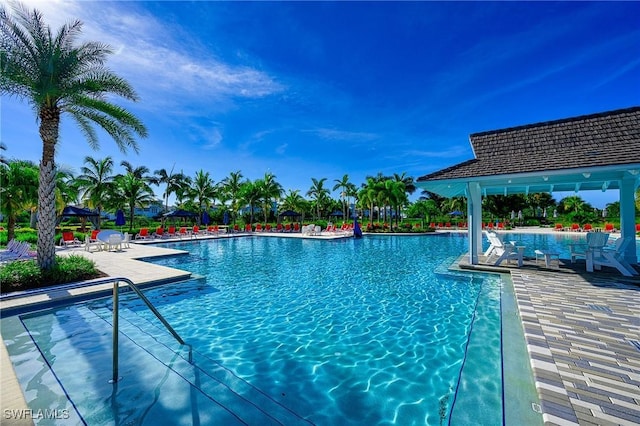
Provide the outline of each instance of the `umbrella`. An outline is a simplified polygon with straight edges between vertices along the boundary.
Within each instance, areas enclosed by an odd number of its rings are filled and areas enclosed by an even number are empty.
[[[202,224],[207,225],[209,225],[210,221],[210,219],[209,215],[207,211],[204,211],[202,215]]]
[[[547,210],[548,209],[544,208],[543,213],[543,217],[546,218],[547,216]]]
[[[522,220],[523,217],[522,212],[520,209],[518,212],[518,220]]]
[[[99,214],[88,209],[72,206],[66,206],[61,214],[57,219],[57,225],[61,222],[64,217],[78,217],[81,219],[82,227],[82,231],[84,231],[85,227],[86,220],[89,219],[93,225],[97,227],[97,219],[99,216]]]
[[[557,218],[558,214],[557,213],[557,209],[554,209],[553,213],[553,217],[556,218]]]
[[[357,238],[361,238],[362,236],[362,231],[359,225],[357,220],[357,216],[354,215],[354,237]]]
[[[229,223],[229,215],[228,211],[225,211],[223,215],[223,223],[224,225],[228,225]]]
[[[602,213],[602,217],[605,218],[607,217],[607,209],[605,209],[607,208],[603,209]]]
[[[116,213],[115,224],[116,226],[120,226],[120,227],[124,226],[126,221],[125,220],[124,212],[120,209],[118,209]]]
[[[510,216],[511,220],[515,219],[515,212],[516,211],[512,210]]]

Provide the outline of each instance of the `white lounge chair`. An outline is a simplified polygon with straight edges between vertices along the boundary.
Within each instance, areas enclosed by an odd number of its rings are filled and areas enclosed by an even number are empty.
[[[518,266],[522,266],[523,262],[524,246],[517,246],[512,243],[503,243],[497,235],[490,232],[488,235],[492,248],[486,260],[489,263],[493,262],[493,266],[499,266],[506,259],[508,264],[512,260],[517,260]],[[495,261],[491,260],[496,257]]]
[[[486,230],[485,229],[484,233],[488,240],[490,244],[490,245],[486,251],[484,252],[484,256],[485,256],[489,257],[493,252],[496,247],[496,246],[497,245],[492,242],[496,239],[499,241],[498,245],[502,246],[502,241],[500,237],[494,232],[490,232]]]
[[[575,263],[576,259],[580,257],[586,259],[593,252],[599,252],[604,248],[607,242],[609,235],[608,233],[598,232],[592,232],[587,234],[586,243],[575,243],[569,244],[571,263]]]
[[[631,276],[638,275],[638,272],[624,259],[624,255],[626,248],[632,241],[627,238],[621,237],[616,240],[615,249],[603,249],[595,251],[590,255],[587,256],[587,271],[590,272],[601,269],[602,266],[606,266],[616,268],[619,272],[625,276]]]

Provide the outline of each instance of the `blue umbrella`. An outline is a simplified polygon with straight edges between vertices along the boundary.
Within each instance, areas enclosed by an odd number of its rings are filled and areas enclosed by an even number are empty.
[[[359,225],[357,220],[357,216],[354,216],[354,237],[357,238],[362,238],[362,231]]]
[[[449,215],[454,216],[461,216],[463,213],[460,211],[456,210],[451,212],[450,211]]]
[[[207,225],[209,225],[210,221],[210,219],[209,215],[207,211],[204,211],[202,215],[202,224]]]
[[[124,226],[126,222],[125,219],[123,211],[120,209],[118,209],[116,213],[115,225],[120,227]]]
[[[224,225],[228,225],[229,223],[229,215],[228,211],[225,211],[223,215],[223,223]]]

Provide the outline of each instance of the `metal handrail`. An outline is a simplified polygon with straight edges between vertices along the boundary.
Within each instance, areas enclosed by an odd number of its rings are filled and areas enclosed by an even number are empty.
[[[181,345],[186,345],[189,349],[189,356],[188,361],[192,363],[192,346],[186,343],[172,327],[149,300],[141,291],[130,279],[123,277],[111,277],[103,280],[93,281],[91,285],[101,284],[105,284],[110,282],[114,282],[113,291],[113,373],[110,383],[116,383],[120,378],[118,375],[118,360],[119,312],[119,282],[123,282],[127,284],[147,306]]]

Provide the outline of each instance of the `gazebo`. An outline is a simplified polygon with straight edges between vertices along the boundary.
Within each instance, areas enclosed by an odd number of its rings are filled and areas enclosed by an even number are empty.
[[[471,134],[470,139],[475,158],[433,173],[420,177],[416,181],[416,186],[446,197],[465,196],[468,200],[469,234],[469,262],[476,265],[482,249],[482,221],[481,198],[488,195],[504,195],[562,191],[599,191],[620,190],[621,236],[635,240],[635,190],[640,180],[640,106],[618,110],[479,133]],[[637,263],[636,244],[629,244],[624,259],[633,264]]]

